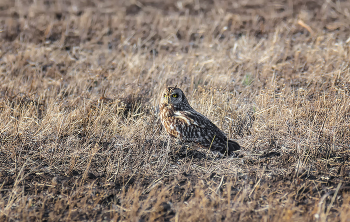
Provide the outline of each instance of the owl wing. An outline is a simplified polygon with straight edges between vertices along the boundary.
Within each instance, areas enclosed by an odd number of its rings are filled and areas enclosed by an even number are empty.
[[[182,130],[180,131],[182,139],[187,140],[185,141],[195,142],[199,143],[204,146],[210,146],[214,138],[222,140],[226,140],[226,135],[213,123],[207,118],[203,115],[197,112],[183,111],[174,111],[174,117],[178,119],[182,124]]]

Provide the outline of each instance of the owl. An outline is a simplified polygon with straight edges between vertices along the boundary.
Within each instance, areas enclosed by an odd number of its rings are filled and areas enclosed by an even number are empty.
[[[209,149],[214,152],[218,152],[223,155],[232,156],[236,150],[240,150],[240,145],[236,142],[228,139],[224,133],[219,128],[203,115],[192,108],[188,102],[183,91],[175,86],[176,87],[167,87],[161,95],[161,99],[159,108],[160,112],[160,117],[162,124],[167,132],[170,136],[178,139],[183,142],[195,143],[202,147]]]

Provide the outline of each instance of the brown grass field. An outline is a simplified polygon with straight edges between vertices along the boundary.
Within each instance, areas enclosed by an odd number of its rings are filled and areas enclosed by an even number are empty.
[[[350,37],[350,1],[328,0],[249,0],[244,1],[214,0],[146,0],[142,1],[82,0],[1,0],[0,8],[0,221],[285,221],[350,221]],[[243,146],[238,158],[221,158],[206,150],[190,145],[183,146],[169,139],[158,118],[159,93],[165,85],[177,85],[184,90],[192,106],[211,120],[231,138]]]

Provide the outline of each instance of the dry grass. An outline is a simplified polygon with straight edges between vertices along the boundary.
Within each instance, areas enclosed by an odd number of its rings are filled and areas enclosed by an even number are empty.
[[[350,143],[350,76],[349,1],[258,1],[142,1],[126,2],[118,1],[20,1],[2,0],[0,6],[0,221],[78,220],[155,221],[349,221],[350,185],[349,147]],[[180,86],[186,93],[192,106],[210,118],[232,138],[237,140],[243,147],[239,158],[218,158],[203,150],[188,146],[186,151],[168,139],[157,116],[158,94],[165,84]]]

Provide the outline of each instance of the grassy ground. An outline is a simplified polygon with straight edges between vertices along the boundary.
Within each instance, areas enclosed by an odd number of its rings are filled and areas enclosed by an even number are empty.
[[[209,0],[157,1],[57,1],[52,0],[24,1],[1,0],[0,8],[0,221],[108,220],[124,221],[349,221],[350,215],[350,150],[350,69],[349,64],[350,52],[349,1],[256,0],[248,1]],[[218,125],[228,136],[241,144],[242,150],[238,158],[219,158],[205,150],[190,146],[185,149],[169,140],[160,123],[157,112],[160,91],[164,86],[176,84],[184,90],[191,105]]]

